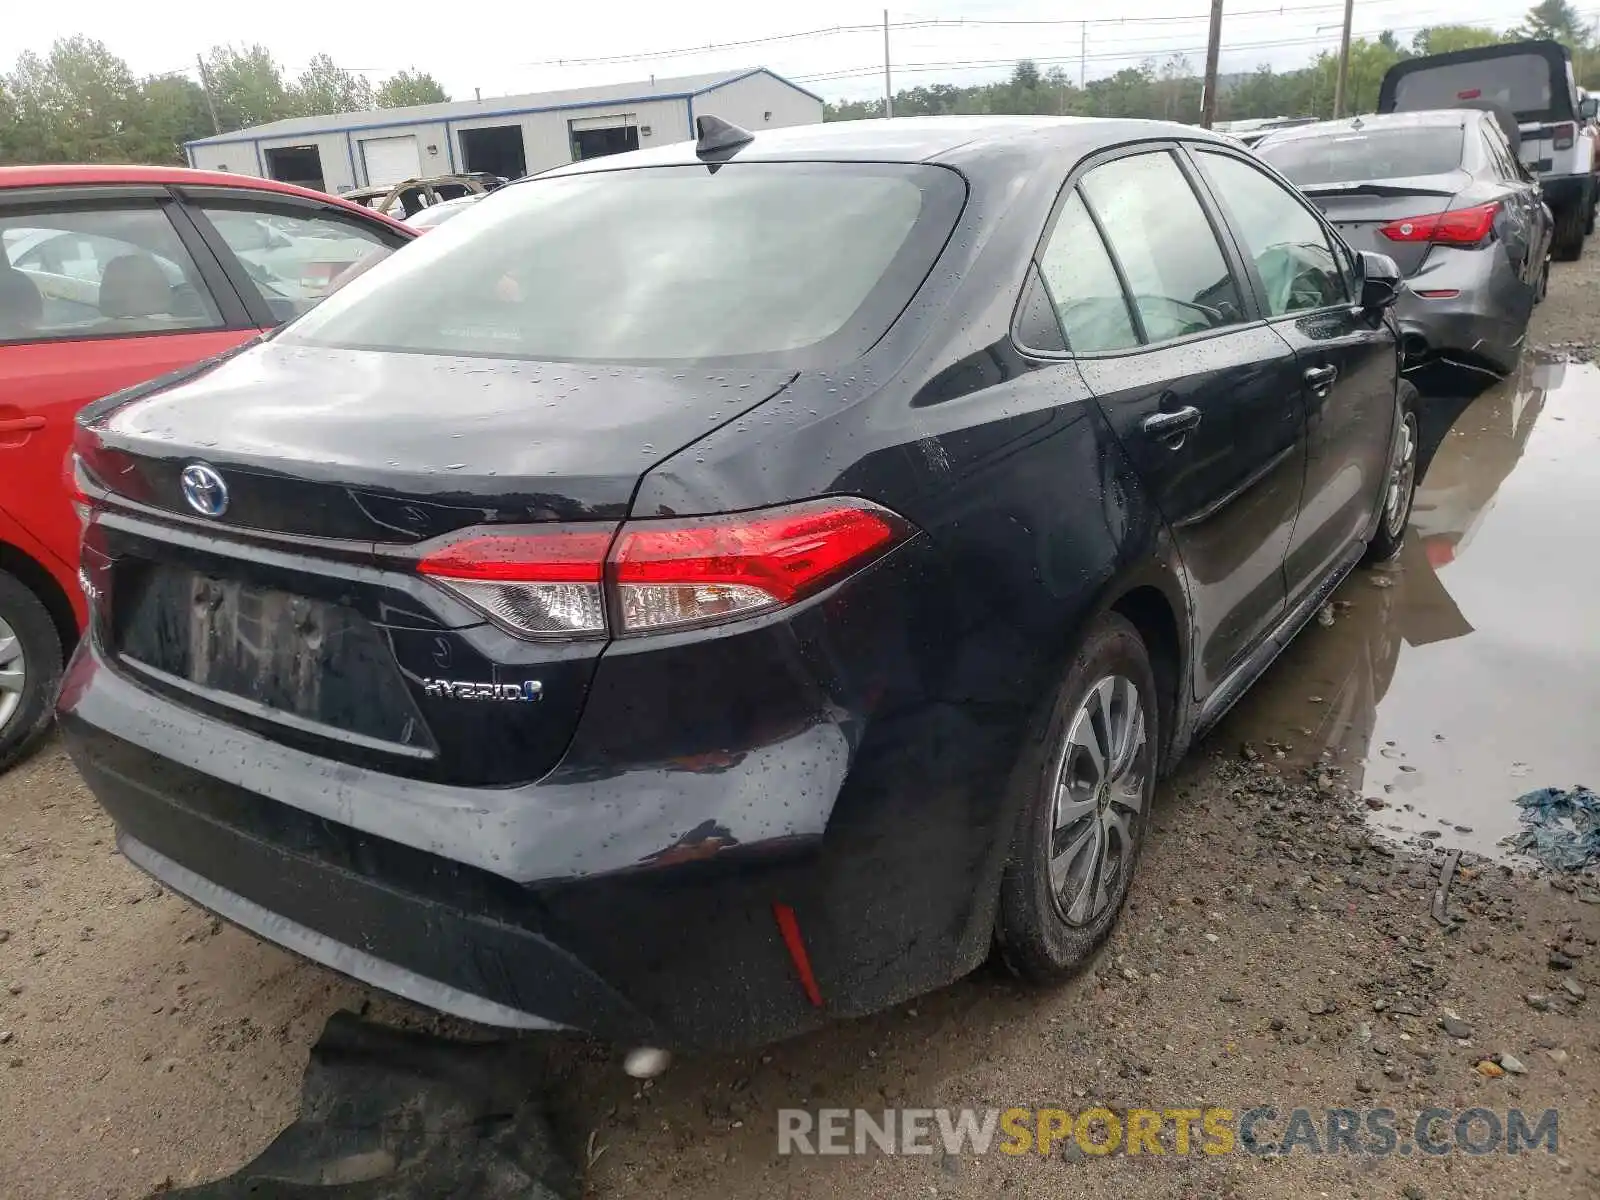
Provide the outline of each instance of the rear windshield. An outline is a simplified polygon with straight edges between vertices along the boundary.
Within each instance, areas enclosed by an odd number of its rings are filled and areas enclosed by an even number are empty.
[[[659,363],[749,359],[800,366],[842,362],[861,354],[882,335],[920,285],[951,231],[965,197],[965,183],[949,169],[922,165],[801,163],[641,168],[537,179],[498,190],[352,283],[285,332],[290,343],[455,355],[557,360]]]
[[[1446,173],[1461,168],[1463,152],[1462,128],[1435,125],[1426,127],[1349,131],[1266,142],[1256,148],[1257,155],[1298,186],[1402,178]]]
[[[1521,118],[1533,118],[1548,113],[1552,106],[1552,68],[1550,60],[1537,54],[1487,57],[1479,60],[1446,64],[1406,73],[1395,82],[1395,109],[1409,111],[1456,107],[1463,101],[1483,101],[1509,110]]]

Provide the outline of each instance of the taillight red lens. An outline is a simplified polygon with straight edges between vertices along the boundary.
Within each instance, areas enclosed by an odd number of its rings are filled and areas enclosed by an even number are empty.
[[[616,589],[622,633],[635,633],[720,620],[790,604],[817,591],[886,552],[905,537],[905,523],[885,510],[860,500],[820,500],[769,512],[736,514],[678,522],[640,522],[626,525],[612,553],[611,580]]]
[[[1557,150],[1566,150],[1572,148],[1576,134],[1576,127],[1572,122],[1556,124],[1553,128],[1553,147]]]
[[[604,559],[612,538],[611,529],[573,528],[530,529],[521,526],[501,531],[482,531],[448,541],[425,553],[416,569],[481,610],[512,633],[539,638],[583,637],[604,634],[606,626],[602,579]]]
[[[1397,242],[1428,242],[1438,244],[1474,245],[1489,236],[1500,207],[1498,201],[1464,209],[1405,218],[1382,226],[1379,231],[1384,237]]]
[[[843,498],[812,501],[778,509],[691,519],[632,522],[614,535],[610,527],[476,529],[433,545],[417,563],[417,569],[515,633],[537,638],[597,636],[607,632],[606,591],[609,587],[620,635],[704,625],[781,607],[813,594],[886,553],[910,535],[911,527],[898,516],[867,501]]]
[[[64,478],[71,504],[79,522],[81,533],[89,524],[95,499],[94,491],[103,491],[94,483],[77,451],[69,451],[64,460]]]

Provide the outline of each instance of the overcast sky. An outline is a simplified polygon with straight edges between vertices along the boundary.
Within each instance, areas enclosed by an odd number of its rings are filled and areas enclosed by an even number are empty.
[[[728,47],[733,42],[882,22],[882,7],[840,0],[784,5],[714,0],[669,5],[658,0],[608,0],[604,4],[479,0],[464,5],[395,0],[373,4],[327,3],[294,11],[282,5],[269,18],[259,7],[208,0],[166,0],[158,8],[119,0],[78,0],[70,4],[18,3],[10,5],[1,68],[18,49],[46,50],[57,37],[86,32],[102,40],[140,75],[193,68],[193,54],[220,43],[263,42],[292,76],[318,51],[375,80],[413,65],[434,74],[456,99],[525,92],[764,65],[834,100],[881,95],[882,32],[871,28]],[[941,0],[937,6],[890,10],[890,22],[948,21],[968,24],[890,30],[896,88],[940,82],[971,83],[1003,75],[1008,64],[1021,56],[1063,66],[1076,79],[1084,46],[1077,19],[1088,17],[1085,71],[1092,80],[1145,58],[1186,51],[1197,72],[1203,64],[1208,0],[1133,0],[1065,5],[1037,0]],[[1301,64],[1322,48],[1336,48],[1343,0],[1230,0],[1224,22],[1223,72],[1249,70],[1265,61],[1280,69]],[[1355,35],[1393,28],[1404,41],[1424,25],[1450,23],[1513,24],[1527,6],[1503,0],[1356,0]],[[726,48],[664,54],[714,44]]]

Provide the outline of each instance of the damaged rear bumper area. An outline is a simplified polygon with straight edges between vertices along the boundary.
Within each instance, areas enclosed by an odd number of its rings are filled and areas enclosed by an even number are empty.
[[[573,1028],[622,1044],[684,1048],[755,1044],[820,1025],[827,1017],[797,980],[794,959],[773,916],[775,902],[805,913],[816,897],[817,847],[806,838],[711,862],[719,842],[711,826],[681,838],[678,849],[633,870],[586,876],[575,862],[563,877],[521,883],[464,860],[475,846],[486,859],[540,839],[505,813],[518,809],[536,814],[547,843],[569,847],[590,839],[599,860],[622,807],[591,792],[575,801],[589,810],[575,831],[572,807],[539,796],[541,785],[510,789],[462,789],[409,781],[403,798],[390,793],[388,812],[411,845],[355,827],[351,814],[385,803],[363,790],[362,770],[312,757],[168,704],[112,669],[88,643],[74,659],[62,692],[61,724],[73,760],[118,827],[118,842],[127,858],[169,888],[250,932],[355,979],[435,1009],[481,1023],[523,1029]],[[720,797],[751,796],[773,766],[753,755],[741,765],[686,777],[701,789],[693,807],[714,811]],[[328,803],[322,813],[272,798],[271,792],[293,784],[322,792]],[[811,778],[828,780],[824,762],[811,762]]]
[[[1519,280],[1501,248],[1496,245],[1481,249],[1457,249],[1433,246],[1422,268],[1408,278],[1394,308],[1401,330],[1402,353],[1407,371],[1442,361],[1456,365],[1503,374],[1514,368],[1521,346],[1530,294],[1528,286]]]

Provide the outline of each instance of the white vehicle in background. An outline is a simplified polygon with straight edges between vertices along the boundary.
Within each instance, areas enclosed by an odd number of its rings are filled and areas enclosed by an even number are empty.
[[[1403,60],[1388,70],[1380,86],[1379,113],[1465,107],[1500,109],[1513,114],[1520,130],[1520,159],[1540,181],[1545,201],[1556,220],[1552,257],[1566,262],[1579,259],[1586,235],[1593,231],[1600,192],[1596,174],[1596,101],[1576,86],[1569,50],[1554,41],[1532,40]]]
[[[432,228],[459,214],[475,203],[481,200],[486,193],[474,193],[454,199],[441,201],[423,209],[412,215],[403,219],[407,225],[420,231]]]

